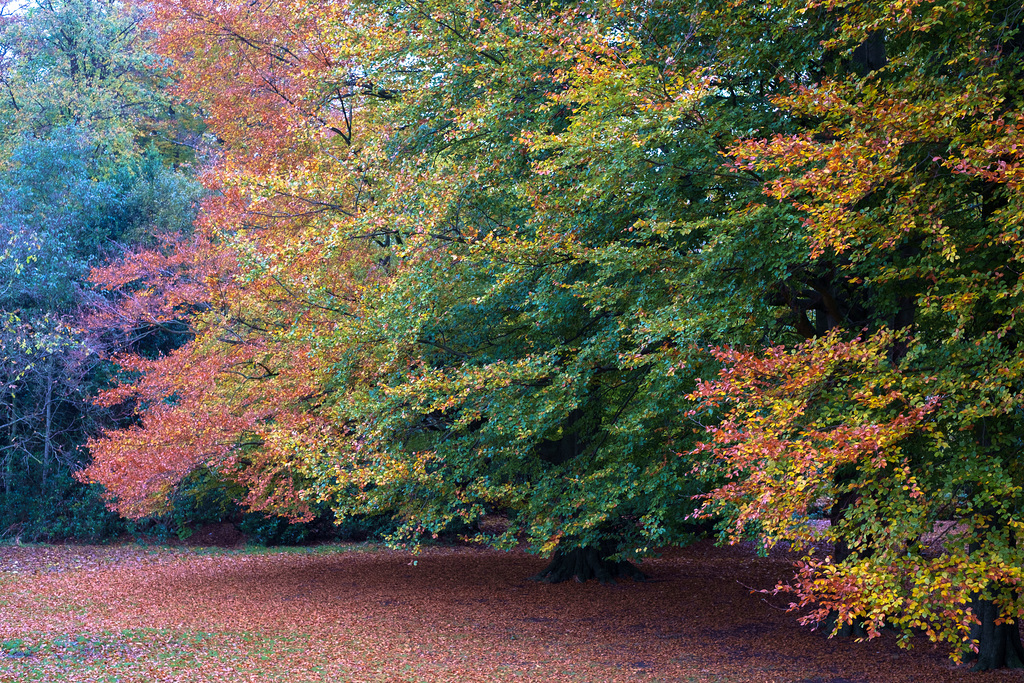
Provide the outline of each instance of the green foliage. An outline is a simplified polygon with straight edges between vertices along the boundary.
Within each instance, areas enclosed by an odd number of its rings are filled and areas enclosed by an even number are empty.
[[[154,79],[159,73],[157,61],[138,46],[140,11],[115,0],[43,0],[38,2],[23,3],[0,24],[0,43],[5,49],[7,61],[0,66],[5,96],[0,103],[7,124],[0,136],[0,145],[16,145],[23,134],[45,139],[60,127],[73,126],[93,131],[104,156],[115,158],[132,153],[139,124],[159,113],[167,104]],[[3,2],[5,10],[15,3]]]
[[[693,444],[693,429],[682,420],[695,377],[714,367],[704,350],[710,343],[759,339],[776,319],[777,304],[763,295],[805,254],[795,216],[784,207],[761,207],[757,178],[730,169],[720,152],[737,129],[782,131],[790,124],[770,106],[773,78],[758,70],[778,68],[778,54],[746,54],[732,81],[709,77],[725,33],[668,3],[651,10],[592,5],[531,11],[436,2],[428,10],[366,2],[367,12],[386,19],[387,29],[407,42],[353,43],[357,61],[380,87],[403,92],[398,101],[366,102],[395,134],[377,141],[373,203],[363,208],[350,233],[372,234],[385,224],[395,237],[380,244],[397,265],[371,284],[354,312],[358,325],[338,323],[325,341],[321,327],[310,331],[310,344],[353,349],[335,364],[331,385],[336,419],[353,432],[358,452],[329,454],[313,471],[313,496],[333,502],[339,515],[394,509],[405,522],[395,540],[440,532],[454,522],[473,522],[491,509],[510,514],[512,527],[489,542],[508,547],[523,532],[537,550],[599,546],[611,535],[625,557],[689,538],[680,520],[693,511],[690,497],[703,489],[691,476],[694,463],[678,456]],[[303,286],[314,304],[334,305]],[[801,33],[787,40],[807,46],[811,38]]]
[[[49,542],[72,540],[87,542],[104,542],[117,537],[127,530],[124,522],[104,505],[100,487],[85,485],[74,479],[67,470],[60,470],[51,476],[49,483],[41,493],[38,484],[25,475],[33,474],[15,466],[5,474],[11,481],[10,493],[0,489],[0,541]]]
[[[95,134],[75,127],[61,127],[46,138],[25,138],[13,151],[7,163],[7,171],[0,174],[0,205],[5,215],[0,231],[7,245],[0,261],[0,280],[5,306],[67,312],[82,304],[84,283],[89,271],[114,246],[151,241],[154,235],[188,229],[199,194],[198,186],[183,175],[166,168],[153,148],[140,156],[125,155],[111,160],[95,142]]]

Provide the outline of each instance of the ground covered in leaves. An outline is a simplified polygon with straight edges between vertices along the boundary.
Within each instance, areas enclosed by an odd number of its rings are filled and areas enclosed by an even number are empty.
[[[1015,673],[972,674],[923,641],[911,652],[900,651],[889,636],[865,643],[831,641],[796,624],[779,599],[750,591],[772,586],[789,571],[785,558],[759,558],[741,548],[723,549],[702,543],[643,563],[651,581],[610,586],[573,583],[550,585],[527,580],[544,567],[544,559],[470,548],[431,548],[418,555],[363,545],[268,551],[235,551],[141,547],[1,546],[0,556],[0,683],[39,681],[395,682],[440,681],[689,681],[844,683],[859,681],[1024,681]]]

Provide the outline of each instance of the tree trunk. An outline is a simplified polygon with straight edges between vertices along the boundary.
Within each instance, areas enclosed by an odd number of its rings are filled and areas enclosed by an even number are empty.
[[[853,504],[857,496],[854,492],[848,491],[838,497],[829,512],[830,523],[833,527],[839,524],[848,508]],[[834,633],[834,637],[855,638],[867,638],[867,632],[862,622],[855,619],[852,623],[842,623]],[[845,540],[837,539],[833,554],[833,563],[838,565],[846,561],[853,553]],[[825,621],[825,632],[831,635],[836,627],[839,612],[833,611]],[[851,472],[836,472],[835,483],[837,490],[852,477]]]
[[[54,384],[54,363],[51,356],[48,363],[46,379],[47,383],[44,401],[45,412],[44,433],[42,468],[41,483],[41,490],[45,497],[47,480],[52,453],[53,384]]]
[[[603,583],[615,583],[616,578],[630,578],[637,581],[643,581],[648,577],[629,561],[613,561],[606,559],[606,553],[596,547],[579,548],[566,552],[557,549],[548,566],[531,579],[548,583],[557,583],[574,579],[578,582],[596,579]]]
[[[849,638],[867,638],[868,634],[867,630],[862,622],[855,619],[852,623],[843,623],[834,633],[834,637]],[[838,611],[832,611],[824,622],[824,633],[832,635],[838,619]]]
[[[1024,668],[1024,654],[1018,621],[995,624],[1000,611],[992,600],[975,599],[972,603],[972,610],[981,623],[972,628],[971,639],[978,641],[978,652],[968,656],[968,660],[975,660],[973,671],[985,671],[1002,668],[1017,669]]]
[[[1024,654],[1018,621],[996,624],[996,619],[1000,618],[1000,611],[994,601],[976,596],[973,600],[971,606],[972,611],[980,623],[971,628],[970,638],[978,642],[978,652],[969,654],[966,659],[975,661],[973,671],[985,671],[1002,668],[1017,669],[1024,668]],[[990,528],[994,531],[1005,527],[1006,523],[994,506],[981,510],[981,515],[991,519]],[[990,447],[991,441],[988,432],[988,422],[982,418],[978,435],[978,444],[983,447]],[[981,540],[976,540],[968,546],[968,553],[976,553],[981,547]],[[1016,536],[1011,528],[1009,536],[1010,547],[1016,547]]]

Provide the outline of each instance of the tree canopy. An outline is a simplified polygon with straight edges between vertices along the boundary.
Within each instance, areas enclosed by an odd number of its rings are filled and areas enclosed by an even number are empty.
[[[788,588],[813,619],[863,626],[871,636],[884,624],[968,648],[981,627],[1001,628],[1002,655],[982,645],[979,668],[1012,663],[1022,561],[1015,538],[1020,519],[1021,362],[1016,315],[1021,304],[1020,7],[1006,2],[598,2],[551,4],[358,1],[292,4],[157,0],[148,24],[174,75],[176,96],[202,111],[221,148],[204,175],[210,194],[193,234],[174,238],[93,274],[120,302],[108,315],[155,325],[187,325],[192,341],[169,354],[120,358],[126,380],[101,398],[107,405],[133,399],[139,423],[94,439],[87,479],[105,484],[121,512],[139,516],[165,505],[176,484],[197,468],[212,468],[247,488],[247,505],[301,519],[326,504],[339,516],[390,511],[403,522],[392,541],[405,544],[456,527],[503,548],[525,539],[539,553],[590,547],[622,560],[685,541],[697,516],[718,521],[724,539],[794,544],[809,551]],[[817,552],[812,515],[827,514],[832,553]],[[491,512],[508,516],[508,530],[490,535],[473,526]],[[937,522],[953,523],[942,548],[921,543]]]

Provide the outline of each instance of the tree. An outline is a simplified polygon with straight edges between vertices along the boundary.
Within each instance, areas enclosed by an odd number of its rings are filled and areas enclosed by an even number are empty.
[[[330,443],[336,428],[316,415],[322,392],[318,370],[323,361],[312,355],[310,343],[289,331],[289,326],[324,324],[324,314],[294,294],[304,288],[283,277],[280,250],[289,258],[304,258],[305,277],[325,276],[334,261],[356,251],[343,244],[335,253],[313,252],[309,246],[332,217],[344,214],[351,202],[348,191],[324,185],[323,180],[336,175],[344,182],[348,163],[336,132],[324,137],[324,116],[345,118],[331,109],[332,95],[321,96],[308,86],[318,70],[330,69],[330,50],[318,41],[319,24],[332,14],[325,5],[321,14],[209,3],[156,4],[156,17],[170,28],[159,36],[165,55],[179,58],[174,65],[178,97],[202,107],[222,146],[221,157],[207,169],[204,179],[211,191],[194,233],[128,254],[117,266],[96,271],[94,279],[114,294],[114,305],[103,313],[103,324],[123,329],[163,329],[188,336],[188,343],[170,353],[122,356],[120,364],[143,378],[111,390],[102,400],[111,405],[137,396],[139,423],[91,442],[95,462],[83,475],[115,492],[119,511],[137,517],[167,504],[167,494],[192,471],[208,467],[248,489],[248,506],[302,519],[311,515],[310,506],[296,495],[304,480],[291,443]]]
[[[807,558],[791,587],[798,606],[815,605],[810,621],[838,611],[839,624],[863,621],[870,636],[885,624],[901,629],[924,628],[932,639],[973,650],[977,669],[1021,665],[1016,594],[1021,563],[1016,541],[1021,473],[1015,455],[1020,443],[1019,263],[1019,130],[1020,9],[997,3],[967,3],[950,23],[943,5],[876,3],[813,6],[836,30],[824,46],[834,65],[855,64],[868,48],[887,59],[797,76],[791,91],[773,101],[802,124],[802,131],[771,138],[752,136],[732,149],[737,168],[766,175],[766,195],[799,210],[805,230],[809,266],[822,323],[809,341],[780,348],[719,353],[725,367],[718,379],[700,386],[694,396],[713,417],[706,449],[731,481],[710,494],[707,505],[730,516],[733,533],[755,529],[768,542],[809,540],[803,519],[814,500],[832,500],[834,556]],[[925,547],[920,540],[940,519],[958,522],[941,549]]]
[[[780,69],[797,72],[813,42],[806,33],[779,36],[796,57],[782,60],[752,39],[742,54],[719,27],[670,3],[648,6],[588,4],[549,9],[434,3],[278,8],[188,1],[156,4],[159,43],[179,75],[178,92],[201,106],[225,147],[222,161],[206,180],[215,191],[201,223],[202,247],[196,275],[131,292],[161,262],[189,272],[189,250],[135,257],[104,280],[125,291],[125,308],[168,322],[190,310],[194,341],[168,357],[125,362],[145,376],[108,394],[109,402],[137,395],[141,425],[92,442],[96,463],[87,473],[119,496],[119,509],[138,515],[161,504],[175,483],[196,467],[213,467],[250,484],[248,504],[302,516],[302,501],[331,503],[340,516],[393,510],[405,522],[396,543],[474,522],[490,510],[512,514],[510,530],[489,542],[506,546],[524,532],[539,551],[639,557],[657,545],[685,539],[693,463],[675,456],[694,436],[677,418],[691,406],[684,397],[708,362],[707,345],[729,339],[759,340],[778,306],[763,295],[805,252],[781,234],[799,225],[787,206],[761,206],[758,174],[726,168],[722,153],[737,130],[776,130],[783,124],[768,102]],[[758,35],[771,18],[749,11],[741,36]]]
[[[677,3],[584,3],[546,8],[485,4],[359,2],[278,7],[168,0],[154,5],[160,45],[178,72],[178,92],[201,108],[224,145],[196,242],[134,256],[102,277],[123,292],[124,309],[160,325],[188,319],[193,340],[177,353],[124,363],[142,375],[107,394],[110,402],[136,395],[141,423],[93,442],[97,463],[88,471],[136,515],[161,503],[178,480],[197,467],[217,467],[249,486],[249,504],[301,517],[313,502],[332,504],[340,515],[393,510],[405,522],[395,542],[411,541],[498,510],[512,514],[510,531],[489,541],[501,546],[524,532],[539,552],[595,549],[622,559],[683,538],[695,468],[706,477],[705,514],[724,516],[727,537],[810,543],[805,517],[815,506],[828,508],[833,555],[805,559],[791,588],[814,620],[835,614],[837,630],[856,621],[874,636],[883,622],[964,646],[979,625],[979,669],[1014,663],[1020,559],[1017,543],[1020,362],[1017,344],[1020,140],[1018,7],[977,1],[950,7],[923,3],[711,3],[682,11]],[[924,547],[919,540],[939,520],[960,522],[943,549]],[[704,445],[689,429],[693,420],[708,431]]]
[[[0,42],[6,58],[0,77],[5,95],[3,105],[8,122],[3,136],[10,143],[26,132],[40,137],[61,126],[73,125],[94,130],[111,154],[130,152],[136,124],[144,117],[155,114],[162,103],[156,94],[149,73],[156,63],[137,47],[139,14],[116,2],[89,0],[44,0],[27,4],[6,2],[2,5],[7,18],[0,31]]]

